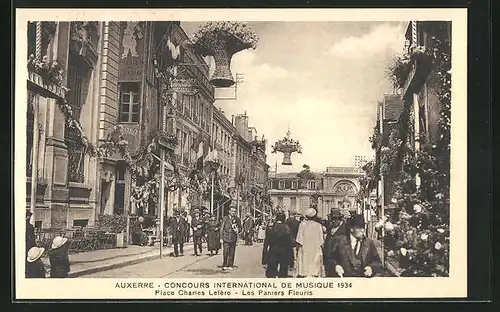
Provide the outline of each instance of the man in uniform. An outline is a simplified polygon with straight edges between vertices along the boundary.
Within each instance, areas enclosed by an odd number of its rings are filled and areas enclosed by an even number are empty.
[[[236,207],[231,206],[229,210],[229,215],[223,218],[220,230],[221,232],[221,242],[223,246],[223,271],[233,270],[234,266],[234,262],[236,245],[238,236],[242,229],[241,221],[236,215]]]

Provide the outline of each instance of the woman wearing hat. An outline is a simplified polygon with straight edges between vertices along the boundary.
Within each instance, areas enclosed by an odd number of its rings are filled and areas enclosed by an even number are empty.
[[[316,215],[316,209],[310,208],[305,215],[305,220],[300,223],[296,239],[297,247],[297,277],[320,277],[324,275],[323,256],[322,248],[324,243],[323,226],[317,222],[313,220]]]
[[[216,219],[215,215],[211,214],[210,217],[209,221],[207,223],[207,248],[210,253],[211,256],[216,255],[217,255],[221,247],[220,240],[220,222]]]
[[[44,265],[41,259],[41,257],[46,249],[39,247],[31,247],[27,254],[26,270],[25,274],[26,278],[46,278],[46,273]]]
[[[70,266],[68,254],[69,244],[67,244],[67,239],[60,236],[56,236],[53,240],[49,253],[50,267],[51,265],[50,274],[50,278],[67,278],[70,270]]]
[[[327,257],[330,261],[326,264],[331,271],[335,272],[336,276],[345,277],[374,277],[381,267],[381,263],[379,255],[373,240],[365,236],[365,223],[362,215],[356,215],[348,221],[347,226],[349,230],[348,235],[341,237],[336,244],[335,248],[328,253]]]

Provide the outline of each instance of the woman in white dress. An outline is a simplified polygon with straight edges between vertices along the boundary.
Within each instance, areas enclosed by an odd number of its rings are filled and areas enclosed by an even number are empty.
[[[319,223],[313,220],[316,214],[316,210],[310,207],[305,216],[305,220],[300,223],[296,239],[297,247],[297,277],[324,277],[323,254],[322,249],[324,242],[323,226]]]

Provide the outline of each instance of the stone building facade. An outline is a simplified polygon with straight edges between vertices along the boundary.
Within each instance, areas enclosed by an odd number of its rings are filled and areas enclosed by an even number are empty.
[[[124,138],[129,144],[128,149],[132,154],[149,141],[151,133],[164,127],[168,132],[176,134],[178,141],[174,160],[185,176],[196,160],[195,141],[199,139],[213,143],[223,157],[219,174],[234,182],[240,160],[250,162],[251,155],[259,155],[253,163],[258,168],[260,184],[267,178],[267,165],[265,161],[265,146],[256,153],[249,137],[242,138],[236,127],[214,106],[214,90],[209,81],[209,69],[204,59],[180,44],[188,38],[178,22],[131,21],[127,22],[52,22],[30,23],[28,27],[28,55],[38,53],[48,62],[56,61],[65,69],[62,82],[51,84],[44,83],[37,73],[29,71],[28,80],[26,200],[29,208],[33,157],[33,129],[34,103],[38,109],[39,134],[36,206],[34,212],[35,226],[41,228],[69,228],[73,226],[92,226],[100,215],[138,213],[158,215],[158,203],[152,203],[141,213],[130,200],[134,180],[125,162],[118,153],[102,159],[91,156],[78,141],[78,132],[69,127],[63,111],[65,98],[72,111],[72,118],[80,122],[82,131],[90,143],[96,146],[105,139],[109,130],[116,125],[121,125]],[[197,86],[195,94],[174,93],[171,98],[175,112],[161,109],[159,86],[155,73],[155,66],[163,66],[171,58],[168,44],[180,47],[180,62],[173,69],[179,78],[194,80]],[[208,205],[207,199],[189,197],[189,191],[166,192],[166,214],[171,215],[175,206],[188,209],[193,205]],[[223,136],[218,136],[216,129],[225,128]],[[237,149],[238,143],[243,149]]]
[[[360,212],[360,208],[355,200],[360,187],[359,182],[359,178],[364,175],[362,169],[354,167],[327,167],[325,171],[321,173],[311,173],[306,179],[299,173],[278,173],[270,177],[269,186],[269,191],[274,209],[281,209],[288,213],[291,211],[302,213],[311,207],[316,207],[319,218],[326,218],[332,208],[339,208],[343,213],[355,214]]]

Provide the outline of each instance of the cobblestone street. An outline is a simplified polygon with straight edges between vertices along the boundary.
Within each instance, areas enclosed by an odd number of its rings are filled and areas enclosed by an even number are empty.
[[[222,260],[222,250],[218,255],[210,256],[205,249],[203,255],[198,257],[194,256],[191,248],[182,258],[167,257],[124,267],[82,276],[84,278],[201,278],[205,277],[212,278],[222,277],[239,278],[260,278],[264,277],[264,269],[261,264],[261,260],[262,244],[255,244],[252,246],[247,246],[240,244],[236,248],[235,269],[231,272],[223,272],[221,268]]]

